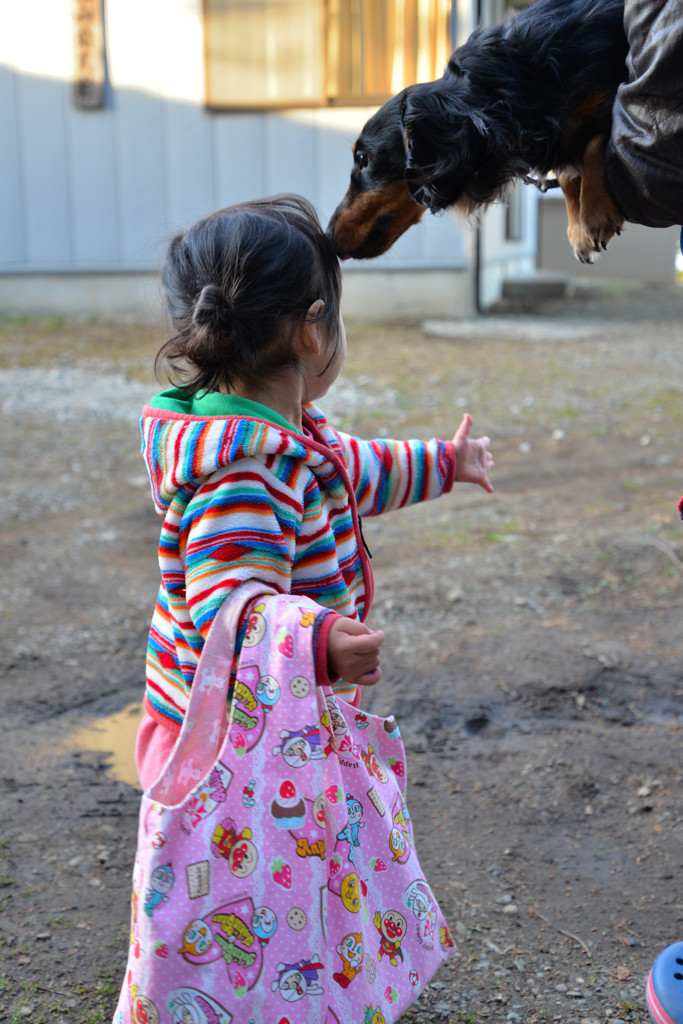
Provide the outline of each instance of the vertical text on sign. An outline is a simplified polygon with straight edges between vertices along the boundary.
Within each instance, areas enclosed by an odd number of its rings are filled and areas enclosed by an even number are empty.
[[[81,109],[101,109],[104,104],[105,71],[104,38],[101,0],[72,0],[72,9],[74,52],[73,101],[75,107]]]

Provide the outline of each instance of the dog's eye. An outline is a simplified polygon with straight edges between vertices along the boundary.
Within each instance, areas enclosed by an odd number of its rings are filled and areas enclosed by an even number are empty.
[[[355,162],[359,169],[363,169],[368,166],[369,161],[367,153],[363,151],[357,151],[355,154]]]

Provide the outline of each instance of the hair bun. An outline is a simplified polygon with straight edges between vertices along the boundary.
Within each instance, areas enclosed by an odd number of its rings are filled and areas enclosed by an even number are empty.
[[[192,317],[192,321],[195,326],[210,325],[224,329],[228,329],[232,326],[234,311],[234,305],[215,284],[207,284],[202,289],[195,302]]]

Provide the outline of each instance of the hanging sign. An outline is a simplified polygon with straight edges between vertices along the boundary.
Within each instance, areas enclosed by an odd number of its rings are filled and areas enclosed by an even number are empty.
[[[75,107],[81,109],[100,109],[104,104],[105,66],[103,21],[102,16],[101,0],[72,0],[72,14],[74,49],[73,102]]]

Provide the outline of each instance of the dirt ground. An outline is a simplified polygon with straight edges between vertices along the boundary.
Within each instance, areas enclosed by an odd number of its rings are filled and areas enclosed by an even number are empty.
[[[465,409],[493,440],[495,495],[462,485],[437,502],[364,523],[377,581],[373,622],[386,631],[383,680],[366,701],[370,711],[397,714],[408,752],[409,801],[422,864],[450,922],[459,950],[401,1022],[637,1023],[647,1021],[643,986],[653,959],[664,946],[683,937],[683,767],[679,756],[683,731],[683,529],[674,507],[682,489],[683,287],[599,286],[554,305],[503,307],[476,322],[455,324],[451,337],[427,336],[420,326],[350,328],[346,377],[327,405],[362,436],[450,436]],[[161,330],[134,325],[0,320],[0,407],[2,411],[2,578],[0,646],[4,727],[0,752],[0,1020],[86,1024],[111,1020],[127,954],[131,872],[140,794],[111,771],[107,755],[75,746],[75,730],[141,700],[146,632],[157,586],[158,527],[140,459],[137,414],[144,398],[155,390],[150,368]]]

